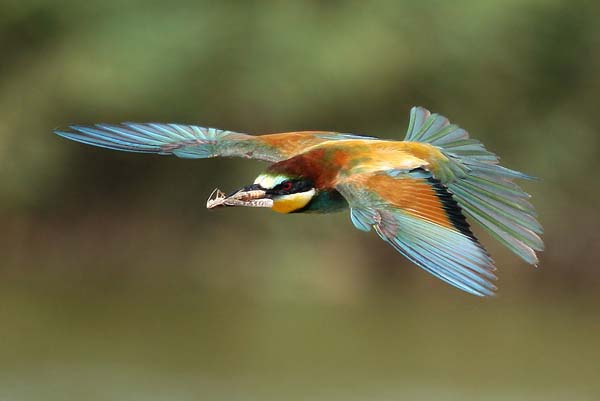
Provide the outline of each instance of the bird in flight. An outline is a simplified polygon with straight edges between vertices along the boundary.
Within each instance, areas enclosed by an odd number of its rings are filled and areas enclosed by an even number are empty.
[[[356,228],[363,231],[373,230],[386,242],[412,262],[445,282],[474,295],[489,296],[495,294],[495,263],[472,232],[465,215],[479,223],[494,237],[529,264],[538,265],[537,251],[543,250],[542,229],[528,195],[515,183],[514,179],[533,179],[526,174],[500,166],[498,157],[446,118],[420,107],[412,107],[405,141],[386,140],[373,137],[322,131],[289,132],[255,136],[229,131],[191,125],[148,123],[98,124],[91,126],[71,125],[69,130],[55,130],[56,134],[78,142],[116,150],[178,156],[184,158],[239,157],[261,160],[272,163],[251,184],[226,196],[216,189],[207,202],[207,208],[241,206],[270,208],[279,213],[328,213],[349,209],[351,221]]]

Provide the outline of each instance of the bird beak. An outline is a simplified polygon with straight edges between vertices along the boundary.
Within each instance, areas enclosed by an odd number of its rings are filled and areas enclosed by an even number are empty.
[[[258,207],[269,208],[273,207],[273,200],[267,196],[266,191],[256,184],[255,184],[239,190],[227,196],[223,192],[218,189],[214,190],[207,201],[206,208],[211,209],[219,207],[232,206]]]

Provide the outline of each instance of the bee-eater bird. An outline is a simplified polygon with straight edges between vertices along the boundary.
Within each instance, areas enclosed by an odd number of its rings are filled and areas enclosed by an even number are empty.
[[[494,262],[470,230],[465,215],[478,222],[499,241],[529,264],[537,265],[536,251],[543,251],[542,230],[528,196],[513,179],[533,179],[528,175],[500,166],[498,157],[485,149],[482,143],[469,137],[468,133],[443,117],[420,107],[412,107],[405,141],[386,140],[373,137],[320,131],[292,132],[253,136],[230,131],[189,125],[149,123],[97,124],[93,126],[72,125],[69,130],[56,130],[55,134],[83,143],[117,150],[178,156],[184,158],[243,157],[273,163],[249,185],[226,197],[219,192],[216,198],[210,197],[206,207],[227,206],[267,207],[281,213],[326,213],[349,209],[352,224],[361,231],[373,230],[386,242],[412,262],[442,280],[466,292],[480,296],[493,295],[496,288],[491,281],[496,280]]]

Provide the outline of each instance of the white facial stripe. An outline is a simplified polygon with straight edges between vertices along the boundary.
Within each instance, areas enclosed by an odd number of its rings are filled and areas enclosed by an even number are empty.
[[[280,175],[274,175],[276,176],[266,174],[262,174],[258,176],[254,182],[254,184],[259,184],[262,188],[267,189],[271,189],[283,182],[289,179],[288,177]]]

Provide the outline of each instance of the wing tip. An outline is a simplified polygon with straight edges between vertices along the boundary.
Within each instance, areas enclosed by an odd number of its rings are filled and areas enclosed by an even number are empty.
[[[52,131],[54,134],[64,138],[68,138],[69,133],[63,129],[61,128],[54,128]]]
[[[107,149],[140,153],[160,153],[161,148],[156,145],[117,137],[109,131],[106,127],[118,127],[114,125],[99,124],[87,125],[70,124],[67,129],[57,128],[51,131],[56,135],[79,143]]]

